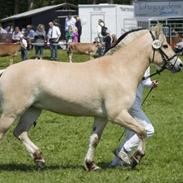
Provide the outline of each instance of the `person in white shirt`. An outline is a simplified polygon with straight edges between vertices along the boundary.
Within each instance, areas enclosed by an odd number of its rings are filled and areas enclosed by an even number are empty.
[[[0,26],[0,34],[7,34],[7,31]]]
[[[140,154],[140,152],[143,152],[140,145],[140,140],[136,133],[133,132],[128,129],[125,129],[125,137],[123,141],[119,147],[115,152],[115,157],[110,165],[110,167],[123,166],[129,165],[133,168],[137,165],[144,154]],[[137,121],[138,122],[144,125],[147,133],[147,138],[152,136],[154,133],[154,128],[152,124],[148,118],[142,110],[141,106],[142,102],[144,87],[145,86],[150,88],[154,88],[158,86],[158,82],[155,80],[152,81],[149,77],[146,79],[142,80],[139,84],[136,92],[136,96],[135,101],[132,107],[129,112]],[[138,149],[138,158],[140,159],[130,159],[131,155],[133,158],[132,153]],[[145,78],[150,75],[150,66],[146,71],[144,75],[144,79]]]
[[[65,20],[65,34],[66,46],[68,49],[68,41],[69,43],[68,35],[70,34],[70,30],[74,30],[76,24],[76,20],[73,16],[69,15],[68,15]]]
[[[57,51],[59,39],[61,35],[61,32],[58,26],[55,26],[53,22],[49,22],[49,27],[50,27],[48,31],[47,37],[48,37],[47,43],[50,45],[51,55],[51,60],[58,60],[57,55]]]
[[[76,23],[76,19],[72,16],[71,17],[70,15],[66,17],[65,22],[65,31],[66,33],[69,29],[69,27],[72,27],[72,30],[74,28]]]
[[[26,39],[24,39],[23,33],[20,37],[21,51],[21,57],[22,61],[29,59],[28,58],[28,50],[27,49],[28,45]]]
[[[19,27],[17,27],[19,26],[15,27],[15,29],[12,34],[12,38],[13,42],[19,42],[20,40],[21,35],[22,37],[22,32],[21,32]]]

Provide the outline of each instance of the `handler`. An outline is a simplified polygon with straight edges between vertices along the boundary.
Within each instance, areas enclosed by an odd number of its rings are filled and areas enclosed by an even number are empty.
[[[115,152],[115,157],[109,167],[125,166],[129,165],[133,168],[139,163],[140,159],[144,156],[142,148],[140,144],[140,140],[136,133],[130,130],[126,129],[125,130],[125,137],[123,141],[119,147]],[[135,119],[140,123],[145,126],[146,131],[147,133],[147,137],[151,137],[154,133],[154,128],[152,124],[148,118],[142,110],[141,106],[142,102],[144,87],[145,86],[151,88],[155,88],[158,86],[158,82],[155,80],[152,81],[149,77],[148,78],[141,81],[137,89],[136,94],[136,98],[132,108],[129,111],[131,115]],[[150,76],[150,68],[149,66],[144,75],[144,79],[148,76]],[[134,155],[131,154],[137,149],[138,149]]]

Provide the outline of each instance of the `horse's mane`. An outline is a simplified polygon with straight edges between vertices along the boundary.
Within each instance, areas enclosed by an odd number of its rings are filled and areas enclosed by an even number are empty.
[[[105,56],[106,54],[108,55],[113,53],[120,48],[128,43],[129,43],[129,39],[133,39],[140,35],[142,33],[139,31],[145,30],[147,30],[143,28],[139,28],[137,29],[133,29],[127,32],[126,32],[119,37],[115,44],[116,45],[114,45],[105,52]],[[135,34],[132,34],[133,33]]]

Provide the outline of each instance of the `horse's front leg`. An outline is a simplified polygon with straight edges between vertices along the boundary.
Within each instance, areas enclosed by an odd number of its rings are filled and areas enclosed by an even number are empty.
[[[115,123],[119,124],[119,125],[127,128],[131,130],[137,134],[140,140],[139,145],[139,152],[142,156],[144,153],[145,149],[145,145],[144,140],[146,136],[146,131],[144,126],[136,121],[125,109],[124,111],[123,111],[115,117],[114,116],[111,120]],[[125,150],[124,148],[119,151],[117,155],[121,160],[127,164],[131,165],[131,162],[128,156],[128,154]],[[135,139],[135,136],[134,137]]]
[[[100,169],[100,167],[99,167],[95,164],[93,160],[94,158],[94,154],[97,146],[100,140],[103,130],[105,127],[107,123],[107,119],[103,118],[101,118],[95,117],[94,122],[92,136],[91,134],[89,142],[89,146],[85,159],[85,163],[84,161],[85,168],[87,171],[96,170]]]

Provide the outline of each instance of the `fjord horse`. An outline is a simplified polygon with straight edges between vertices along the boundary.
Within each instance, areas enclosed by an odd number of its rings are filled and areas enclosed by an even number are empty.
[[[146,133],[145,128],[134,119],[128,112],[133,104],[137,87],[147,68],[152,62],[157,65],[162,69],[167,69],[176,72],[180,71],[182,67],[182,63],[168,44],[162,31],[161,27],[157,26],[152,30],[141,30],[142,34],[136,36],[132,36],[137,32],[133,32],[127,35],[128,41],[124,46],[116,45],[111,55],[107,55],[93,60],[82,63],[66,63],[43,61],[38,62],[31,60],[9,66],[3,73],[0,79],[0,96],[2,111],[0,122],[0,139],[2,139],[10,126],[18,119],[19,122],[14,131],[14,135],[24,144],[27,150],[35,161],[37,166],[43,168],[45,161],[40,150],[30,139],[28,135],[29,129],[41,113],[42,109],[48,110],[54,112],[68,115],[79,116],[93,116],[94,120],[93,131],[90,137],[89,146],[84,163],[87,171],[100,169],[94,162],[94,154],[104,129],[108,121],[112,121],[115,124],[128,128],[136,133],[141,139],[142,147]]]

